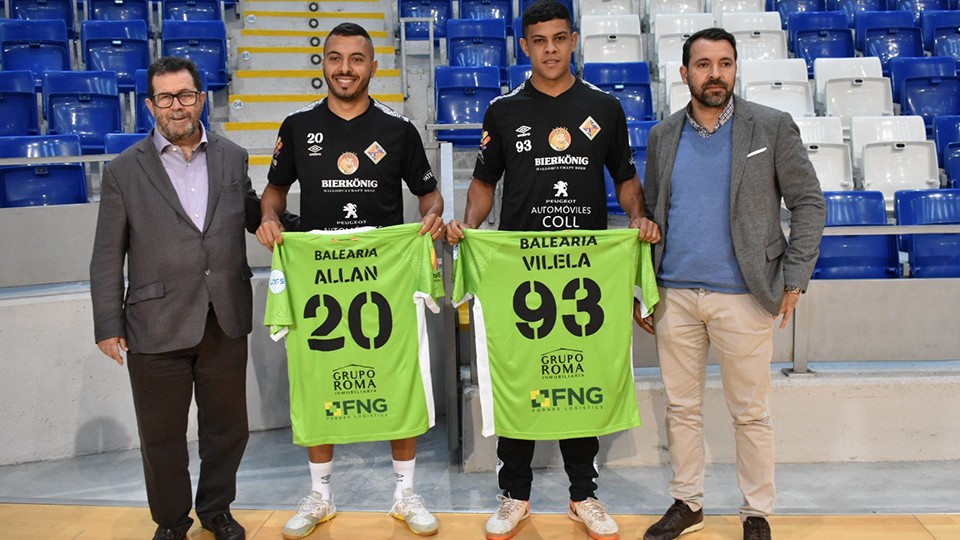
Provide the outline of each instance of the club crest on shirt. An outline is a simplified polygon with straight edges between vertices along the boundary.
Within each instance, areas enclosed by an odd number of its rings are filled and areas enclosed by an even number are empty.
[[[561,152],[567,149],[571,143],[571,137],[569,131],[564,127],[556,127],[550,133],[548,139],[549,146],[556,151]]]
[[[375,164],[378,164],[380,160],[384,158],[387,153],[386,151],[378,142],[374,141],[364,152],[367,157]]]
[[[357,155],[351,152],[343,152],[337,161],[337,166],[340,172],[346,175],[351,175],[356,172],[359,166],[359,161]]]
[[[597,122],[589,115],[584,122],[578,128],[592,141],[595,137],[601,130],[601,128]]]

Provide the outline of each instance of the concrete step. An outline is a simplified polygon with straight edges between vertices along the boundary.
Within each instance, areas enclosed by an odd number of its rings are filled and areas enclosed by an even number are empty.
[[[272,154],[257,154],[251,153],[249,159],[249,165],[248,174],[251,180],[252,187],[258,194],[262,194],[264,189],[268,183],[267,176],[272,159]],[[300,186],[299,182],[295,182],[290,189],[290,193],[300,193]]]
[[[344,21],[353,21],[362,26],[369,31],[387,31],[384,13],[366,12],[339,12],[335,13],[300,11],[248,10],[243,13],[243,27],[248,29],[311,30],[318,31],[329,30]]]
[[[237,46],[260,47],[278,46],[283,47],[321,47],[329,32],[328,30],[288,30],[249,28],[230,30],[231,42]],[[375,47],[394,46],[395,42],[392,32],[380,31],[368,31]]]
[[[262,154],[272,151],[275,145],[282,118],[278,118],[273,121],[255,122],[232,122],[214,123],[212,129],[216,132],[222,134],[237,144],[247,149],[251,154],[258,153]]]
[[[237,44],[237,69],[250,69],[254,70],[273,69],[281,66],[285,69],[291,69],[298,70],[319,68],[322,62],[323,47],[278,47],[274,46],[260,47]],[[393,68],[396,61],[396,49],[391,46],[375,47],[375,54],[380,66],[384,68]]]
[[[295,11],[329,13],[356,12],[356,11],[383,12],[384,7],[382,0],[249,0],[242,3],[241,12],[254,11]]]
[[[291,113],[326,95],[325,93],[307,93],[305,94],[230,94],[229,99],[230,106],[229,121],[234,122],[275,122],[280,121]],[[402,94],[372,94],[373,98],[380,101],[402,114],[404,101]]]
[[[292,93],[312,93],[325,90],[322,70],[318,69],[309,70],[250,70],[242,69],[235,71],[231,85],[232,92],[239,94],[271,94],[279,92]],[[370,92],[376,94],[397,94],[401,91],[400,71],[396,69],[379,69],[370,84]]]

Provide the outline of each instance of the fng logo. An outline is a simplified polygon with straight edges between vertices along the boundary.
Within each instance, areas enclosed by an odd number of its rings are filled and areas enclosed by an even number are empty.
[[[598,405],[603,402],[603,398],[602,389],[598,387],[585,388],[581,387],[579,388],[557,388],[534,390],[530,392],[531,400],[531,407],[534,409],[548,409],[556,407],[569,406]]]
[[[355,416],[367,414],[382,414],[387,412],[387,401],[383,398],[377,398],[375,399],[345,400],[339,401],[325,402],[325,411],[327,417],[340,417]]]

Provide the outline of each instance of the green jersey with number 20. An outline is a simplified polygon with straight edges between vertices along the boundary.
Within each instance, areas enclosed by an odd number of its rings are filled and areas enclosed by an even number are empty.
[[[548,440],[603,435],[641,425],[635,396],[632,360],[632,300],[635,294],[649,311],[659,300],[648,244],[639,242],[636,229],[550,232],[510,232],[467,229],[454,254],[454,302],[458,305],[474,297],[473,305],[483,436],[498,435],[519,439]]]
[[[295,444],[303,446],[402,439],[420,435],[434,425],[434,410],[424,306],[436,313],[440,310],[434,299],[445,295],[431,236],[418,234],[420,223],[381,228],[283,233],[283,243],[274,249],[264,324],[270,326],[275,341],[286,335],[290,392],[290,411]]]

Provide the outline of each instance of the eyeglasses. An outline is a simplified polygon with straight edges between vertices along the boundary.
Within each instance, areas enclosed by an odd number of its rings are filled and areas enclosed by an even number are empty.
[[[163,109],[166,108],[170,108],[174,102],[174,97],[183,106],[191,106],[197,103],[199,96],[202,93],[198,91],[184,91],[177,94],[164,93],[156,94],[151,98],[156,107]]]

